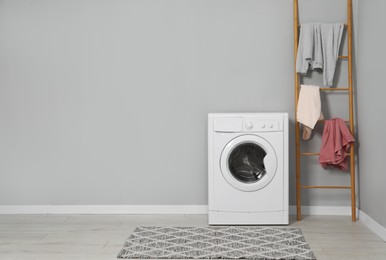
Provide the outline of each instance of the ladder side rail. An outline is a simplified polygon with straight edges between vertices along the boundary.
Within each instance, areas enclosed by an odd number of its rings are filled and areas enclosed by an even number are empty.
[[[353,65],[352,48],[353,30],[352,26],[353,22],[352,15],[352,0],[347,0],[347,15],[348,35],[347,33],[348,39],[348,76],[349,98],[349,113],[350,129],[351,133],[355,136],[354,129],[354,120],[353,97],[353,86],[352,63]],[[352,145],[350,149],[350,168],[351,190],[351,205],[352,211],[351,213],[352,217],[352,221],[355,222],[356,220],[356,200],[355,177],[355,162],[354,145]]]
[[[294,23],[294,71],[295,103],[295,139],[296,153],[295,151],[296,159],[296,200],[297,220],[302,220],[301,209],[301,187],[300,164],[300,126],[297,120],[297,108],[299,92],[299,76],[296,70],[296,61],[298,48],[299,32],[298,4],[298,0],[293,0]]]

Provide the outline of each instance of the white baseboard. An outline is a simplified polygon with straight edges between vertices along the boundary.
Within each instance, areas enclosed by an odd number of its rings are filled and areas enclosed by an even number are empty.
[[[0,214],[208,214],[208,205],[0,205]],[[302,206],[302,215],[351,215],[351,207],[339,206]],[[296,215],[296,206],[289,206],[290,215]]]
[[[0,214],[207,214],[208,210],[207,205],[0,205]]]
[[[303,206],[301,207],[302,215],[326,215],[343,216],[347,216],[351,215],[351,207],[349,206]],[[289,209],[290,215],[296,215],[296,206],[290,206]],[[357,211],[358,213],[358,208]]]
[[[359,210],[359,221],[362,223],[373,232],[383,240],[386,241],[386,227],[385,227],[381,225],[372,218],[365,213],[363,211]]]

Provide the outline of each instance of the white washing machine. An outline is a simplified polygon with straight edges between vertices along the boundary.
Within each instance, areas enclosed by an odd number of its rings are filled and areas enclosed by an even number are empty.
[[[209,199],[208,203],[209,225],[253,225],[288,224],[289,218],[288,203],[288,113],[213,113],[208,115],[208,166],[209,180],[208,191]]]

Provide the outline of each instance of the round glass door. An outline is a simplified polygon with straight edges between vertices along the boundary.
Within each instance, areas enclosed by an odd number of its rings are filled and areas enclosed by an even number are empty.
[[[253,135],[242,135],[231,140],[225,147],[222,153],[220,165],[223,176],[230,185],[242,191],[253,191],[261,189],[271,181],[276,173],[277,167],[277,158],[273,148],[264,138]]]
[[[229,170],[233,177],[240,181],[244,183],[253,183],[261,180],[266,174],[264,159],[267,153],[262,147],[255,143],[243,143],[236,146],[231,152],[228,159]]]

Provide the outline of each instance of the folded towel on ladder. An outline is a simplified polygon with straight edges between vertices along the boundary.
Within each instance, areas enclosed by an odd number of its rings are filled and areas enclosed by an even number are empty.
[[[299,42],[296,63],[296,72],[306,75],[309,69],[313,70],[316,69],[323,69],[323,84],[327,86],[332,86],[339,50],[344,28],[344,23],[306,23],[301,25]]]
[[[324,167],[330,166],[335,167],[342,170],[348,170],[348,165],[346,156],[354,142],[355,141],[344,120],[340,118],[335,118],[330,120],[325,120],[324,131],[323,130],[322,142],[319,159],[320,164]]]
[[[298,102],[297,109],[297,121],[303,124],[303,131],[302,138],[307,141],[310,137],[313,129],[318,120],[323,119],[323,115],[321,111],[320,89],[319,86],[307,85],[301,85]]]

